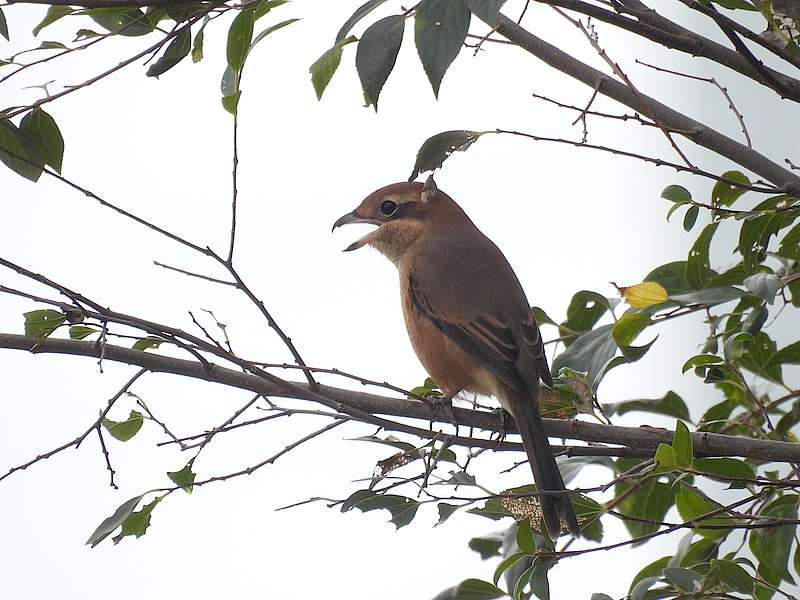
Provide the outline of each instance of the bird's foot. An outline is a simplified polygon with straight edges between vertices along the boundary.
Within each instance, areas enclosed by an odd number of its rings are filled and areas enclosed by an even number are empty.
[[[452,396],[438,396],[430,398],[432,411],[431,424],[431,429],[434,421],[445,421],[456,427],[456,435],[458,432],[458,423],[455,418],[453,410],[453,400]]]
[[[507,426],[510,418],[512,418],[511,414],[506,410],[501,407],[494,410],[493,412],[497,417],[499,421],[497,443],[498,447],[505,441],[507,430]]]

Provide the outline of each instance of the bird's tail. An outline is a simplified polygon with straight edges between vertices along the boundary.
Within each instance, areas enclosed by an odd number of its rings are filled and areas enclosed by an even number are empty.
[[[514,392],[510,392],[506,397],[511,413],[515,420],[525,448],[537,488],[542,492],[565,492],[565,486],[544,430],[539,412],[538,392],[538,385],[534,396]],[[555,540],[561,534],[561,521],[565,522],[569,531],[575,536],[579,536],[579,527],[574,510],[567,494],[545,494],[539,496],[543,521],[551,539]]]

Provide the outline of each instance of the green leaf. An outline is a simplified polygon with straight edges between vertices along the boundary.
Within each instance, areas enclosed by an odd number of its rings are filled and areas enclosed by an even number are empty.
[[[739,299],[744,295],[744,291],[731,287],[723,287],[719,288],[711,288],[683,294],[673,295],[669,298],[680,305],[691,305],[702,304],[711,306],[728,302]]]
[[[267,14],[273,9],[287,3],[290,0],[263,0],[254,6],[254,22]]]
[[[410,498],[389,494],[377,494],[369,490],[358,490],[342,503],[341,512],[346,512],[354,508],[366,512],[379,509],[387,509],[392,515],[391,521],[398,529],[410,523],[413,519],[419,506],[419,502]]]
[[[144,417],[139,411],[131,410],[129,417],[124,421],[117,422],[107,418],[103,419],[102,424],[109,432],[113,437],[121,441],[126,442],[136,435],[143,425]]]
[[[193,460],[192,458],[181,470],[174,472],[166,472],[170,480],[189,494],[191,494],[193,490],[193,485],[196,475],[192,470]]]
[[[671,559],[670,555],[658,559],[650,563],[640,570],[633,578],[629,587],[629,594],[631,594],[639,582],[652,578],[657,579],[661,577],[663,570],[668,564]]]
[[[312,64],[309,70],[311,74],[312,84],[319,101],[337,69],[341,60],[343,46],[357,41],[357,37],[351,36],[338,41]],[[382,2],[386,0],[379,0]]]
[[[506,557],[499,563],[494,572],[493,579],[494,586],[497,584],[504,573],[517,563],[522,560],[530,558],[529,552],[519,551],[513,553]]]
[[[109,31],[126,36],[142,36],[150,33],[154,30],[154,25],[142,11],[138,9],[126,8],[95,8],[76,12],[76,14],[87,14],[97,23]]]
[[[559,457],[557,461],[564,483],[567,484],[576,477],[583,468],[588,465],[598,465],[607,467],[613,470],[613,462],[609,457],[599,456],[576,456],[572,457]]]
[[[674,567],[669,567],[664,569],[663,574],[665,578],[680,590],[689,593],[694,593],[700,591],[704,577],[697,572],[690,569]]]
[[[649,281],[656,282],[663,286],[671,296],[688,292],[692,290],[686,278],[686,261],[674,261],[676,262],[667,263],[656,268],[643,278],[644,281]]]
[[[373,105],[377,111],[378,98],[385,83],[395,64],[403,38],[405,20],[402,15],[393,15],[379,20],[373,24],[363,33],[356,52],[356,66],[367,105]]]
[[[667,469],[672,469],[676,464],[676,454],[674,448],[668,444],[660,443],[657,448],[654,456],[654,460],[657,466]]]
[[[613,325],[605,325],[581,335],[564,351],[555,358],[552,367],[553,373],[558,373],[561,369],[566,367],[576,371],[587,373],[587,379],[593,391],[596,391],[604,373],[604,368],[616,353],[617,347],[612,336]]]
[[[690,369],[715,364],[720,364],[724,362],[723,358],[713,355],[702,354],[700,355],[696,355],[687,360],[682,367],[682,373],[686,373]]]
[[[679,395],[672,391],[668,391],[662,398],[652,399],[642,399],[623,401],[616,403],[608,404],[604,404],[604,410],[607,416],[612,416],[616,414],[621,416],[629,412],[639,411],[670,416],[689,421],[690,417],[688,409],[685,403]]]
[[[344,23],[337,34],[335,41],[338,43],[346,38],[355,24],[375,9],[384,3],[387,0],[369,0],[356,9],[356,10]]]
[[[21,121],[20,126],[21,133],[33,144],[44,163],[52,167],[57,173],[61,172],[64,149],[64,141],[60,131],[54,119],[41,108],[37,107],[25,115]]]
[[[492,27],[496,24],[497,19],[501,6],[505,0],[469,0],[468,2],[469,8],[473,14],[483,21],[488,25]]]
[[[157,77],[161,75],[174,67],[188,55],[192,46],[192,41],[190,28],[186,27],[172,40],[160,58],[152,64],[151,64],[146,73],[147,77]]]
[[[445,73],[458,54],[468,33],[470,13],[466,0],[422,0],[417,7],[415,19],[415,41],[419,57],[430,82],[435,96],[438,97],[441,82]]]
[[[641,332],[648,326],[652,324],[650,316],[644,313],[636,312],[626,312],[614,325],[612,331],[612,335],[617,345],[621,347],[630,345]]]
[[[681,485],[675,496],[675,505],[681,517],[686,521],[692,520],[699,516],[718,510],[721,506],[706,499],[692,488],[686,485]],[[703,537],[717,540],[728,536],[728,530],[720,528],[703,528],[703,525],[724,526],[730,526],[733,522],[728,518],[717,516],[698,521],[694,531]]]
[[[267,28],[257,35],[253,40],[249,48],[248,53],[253,50],[253,48],[265,38],[269,35],[287,26],[300,20],[301,19],[296,18],[292,18],[280,22]]]
[[[70,339],[78,340],[82,340],[91,335],[100,332],[95,328],[82,325],[72,325],[69,329],[69,333]]]
[[[647,591],[654,585],[660,581],[660,577],[649,577],[639,581],[631,590],[630,596],[630,600],[644,600],[647,596]]]
[[[42,309],[24,313],[25,321],[25,335],[40,338],[46,337],[53,333],[59,326],[66,322],[67,315],[51,309]]]
[[[654,521],[662,521],[667,512],[674,502],[672,486],[669,484],[650,479],[645,481],[633,492],[628,494],[618,507],[620,513],[642,519]],[[656,531],[660,526],[654,523],[625,520],[625,525],[632,537],[639,537]],[[631,487],[630,483],[623,481],[615,485],[615,495],[627,493]]]
[[[203,58],[204,34],[205,25],[209,22],[209,18],[206,16],[201,26],[195,35],[191,52],[191,55],[193,63],[199,63]]]
[[[732,335],[725,340],[725,344],[723,350],[723,354],[726,360],[731,362],[743,356],[747,348],[755,342],[755,338],[752,334],[745,332],[740,332]]]
[[[467,512],[488,518],[492,520],[499,520],[503,518],[512,516],[510,512],[500,504],[500,498],[494,497],[486,500],[483,506],[470,509]]]
[[[76,32],[76,36],[74,40],[75,42],[93,38],[101,36],[101,34],[89,29],[81,28]]]
[[[765,332],[761,331],[753,336],[755,341],[748,346],[742,356],[738,358],[736,362],[744,368],[770,381],[777,383],[782,383],[783,379],[781,365],[773,359],[777,353],[777,344]]]
[[[777,527],[752,530],[750,538],[750,549],[761,563],[760,567],[765,567],[775,576],[794,585],[794,581],[788,569],[788,563],[797,525],[791,523]],[[760,516],[795,520],[798,516],[796,495],[779,497],[759,512]]]
[[[689,283],[694,289],[702,289],[706,287],[706,283],[712,278],[713,274],[710,267],[709,251],[712,238],[718,227],[719,223],[713,223],[705,227],[691,248],[687,258],[686,271],[686,276]]]
[[[800,364],[800,340],[783,348],[771,356],[768,363],[768,366],[787,364]]]
[[[721,581],[732,590],[739,593],[752,594],[754,586],[754,581],[748,572],[732,560],[715,560],[711,561],[712,568],[718,569]]]
[[[235,114],[238,109],[238,104],[242,93],[238,91],[231,95],[221,97],[221,101],[224,109],[231,114]]]
[[[5,16],[1,7],[0,10],[0,34],[8,41],[10,41],[7,23]]]
[[[734,479],[751,480],[755,480],[755,473],[753,467],[741,460],[727,457],[719,458],[700,458],[694,459],[692,466],[693,470],[701,474],[712,476],[718,476],[727,480]]]
[[[723,181],[717,181],[712,190],[711,198],[714,205],[717,206],[729,207],[743,194],[748,191],[739,187]],[[748,177],[739,171],[734,170],[723,173],[721,177],[734,181],[750,185],[751,183]]]
[[[145,534],[150,524],[151,518],[151,514],[156,505],[161,501],[164,496],[157,496],[153,501],[142,507],[141,511],[132,512],[125,520],[122,524],[121,532],[113,538],[114,544],[118,543],[123,537],[132,535],[138,538]]]
[[[779,195],[767,199],[755,206],[753,210],[767,213],[745,220],[740,229],[739,240],[737,248],[743,259],[743,264],[747,273],[753,273],[766,258],[771,238],[777,235],[780,230],[792,224],[798,218],[798,211],[791,211],[773,212],[780,208],[784,209],[795,204],[798,200],[784,195]]]
[[[683,225],[684,230],[688,232],[692,230],[697,220],[699,213],[699,207],[695,205],[690,207],[687,211],[684,216]]]
[[[486,560],[500,555],[500,551],[503,543],[504,534],[488,534],[484,536],[472,538],[468,544],[469,548],[479,554],[482,560]]]
[[[610,308],[610,304],[608,299],[602,295],[588,290],[581,290],[573,295],[567,310],[567,319],[560,325],[560,333],[563,335],[571,333],[580,333],[591,330],[594,326]],[[569,346],[571,342],[567,341],[564,345]]]
[[[536,545],[534,540],[534,536],[530,521],[529,519],[525,519],[520,523],[518,525],[516,531],[516,543],[520,550],[528,554],[534,554],[536,551]]]
[[[164,341],[163,339],[152,336],[147,336],[147,337],[137,340],[132,347],[133,350],[144,351],[150,349],[155,349],[159,347]]]
[[[614,600],[612,597],[606,594],[600,593],[593,593],[590,599],[591,600]]]
[[[130,499],[119,506],[113,515],[105,519],[89,537],[86,544],[94,547],[119,527],[121,526],[134,510],[144,495],[143,494]]]
[[[541,600],[550,600],[550,594],[548,574],[550,568],[555,564],[554,559],[541,557],[534,558],[534,560],[529,577],[521,577],[519,583],[522,583],[525,579],[529,579],[531,588],[535,596]],[[520,595],[517,595],[515,589],[515,598],[521,598],[522,586],[518,586]]]
[[[781,285],[781,281],[779,277],[773,273],[756,273],[743,280],[743,284],[750,292],[763,298],[768,304],[772,304],[777,293]]]
[[[43,168],[43,161],[35,147],[11,121],[4,119],[0,121],[0,160],[13,171],[25,178],[35,182],[41,175]]]
[[[32,34],[35,38],[44,28],[62,18],[74,12],[74,9],[68,6],[50,6],[45,16],[41,22],[33,28]]]
[[[455,505],[442,502],[438,502],[437,506],[439,514],[439,519],[435,526],[441,525],[453,514],[462,506],[460,505]]]
[[[228,67],[237,72],[242,70],[251,43],[254,25],[254,13],[252,8],[245,8],[235,17],[228,31],[226,54]]]
[[[455,600],[491,600],[505,596],[505,592],[494,585],[488,582],[477,579],[466,579],[458,585]]]
[[[739,263],[723,273],[713,276],[707,283],[709,289],[716,288],[724,288],[735,285],[740,285],[746,276],[746,272],[743,263]]]
[[[669,185],[661,192],[661,197],[672,202],[685,204],[692,201],[691,193],[685,188],[679,185]]]
[[[672,446],[675,451],[675,458],[677,466],[685,468],[691,468],[693,459],[693,447],[691,435],[687,427],[681,420],[676,422],[676,427],[673,438]]]
[[[420,173],[434,170],[442,166],[444,161],[454,152],[462,152],[467,150],[476,140],[480,138],[483,132],[464,130],[454,130],[442,132],[426,139],[417,152],[415,164],[409,181],[413,181]]]

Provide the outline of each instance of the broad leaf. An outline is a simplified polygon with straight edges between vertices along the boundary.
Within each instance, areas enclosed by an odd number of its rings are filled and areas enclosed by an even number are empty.
[[[38,180],[43,170],[43,160],[36,148],[20,130],[17,126],[7,119],[2,119],[0,123],[0,160],[14,172],[34,182]]]
[[[468,31],[470,19],[470,13],[466,0],[422,0],[417,7],[415,18],[415,40],[419,56],[432,87],[435,96],[438,97],[441,82],[446,71],[460,51]]]
[[[408,181],[413,181],[421,173],[434,170],[441,167],[444,161],[454,152],[462,152],[468,149],[484,132],[480,132],[465,130],[444,131],[427,139],[418,150],[414,167]]]
[[[119,527],[121,526],[134,510],[144,495],[139,495],[127,501],[118,507],[114,514],[103,521],[89,537],[86,544],[94,547]]]
[[[364,32],[358,45],[356,56],[356,66],[366,101],[368,105],[373,105],[376,111],[379,96],[387,79],[395,64],[403,38],[405,20],[402,15],[393,15],[382,19],[373,24]]]
[[[190,28],[186,27],[172,40],[160,58],[152,64],[151,64],[146,73],[147,77],[158,77],[172,68],[176,65],[188,55],[191,49],[192,45],[191,33]]]
[[[126,442],[136,435],[143,425],[144,417],[140,412],[132,410],[129,416],[126,420],[118,422],[104,417],[102,424],[109,432],[113,437],[121,441]]]
[[[355,10],[355,12],[344,23],[337,34],[335,41],[338,43],[346,38],[355,24],[386,1],[387,0],[369,0]]]
[[[718,227],[719,223],[713,223],[705,227],[691,248],[687,259],[686,270],[686,276],[689,283],[694,289],[702,289],[706,287],[706,283],[712,278],[713,274],[710,267],[709,253],[711,241]]]
[[[341,60],[343,46],[358,40],[353,36],[351,36],[338,41],[312,64],[309,70],[311,74],[312,84],[318,99],[320,100],[332,77],[338,68]]]

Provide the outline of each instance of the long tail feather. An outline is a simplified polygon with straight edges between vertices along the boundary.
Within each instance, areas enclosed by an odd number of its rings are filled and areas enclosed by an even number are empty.
[[[515,420],[525,448],[537,488],[543,492],[565,492],[565,486],[544,430],[538,408],[538,390],[533,398],[514,392],[508,393],[507,399],[510,411]],[[567,494],[543,494],[539,496],[544,524],[551,539],[555,540],[561,534],[561,521],[565,522],[570,533],[578,537],[580,530],[574,510]]]

